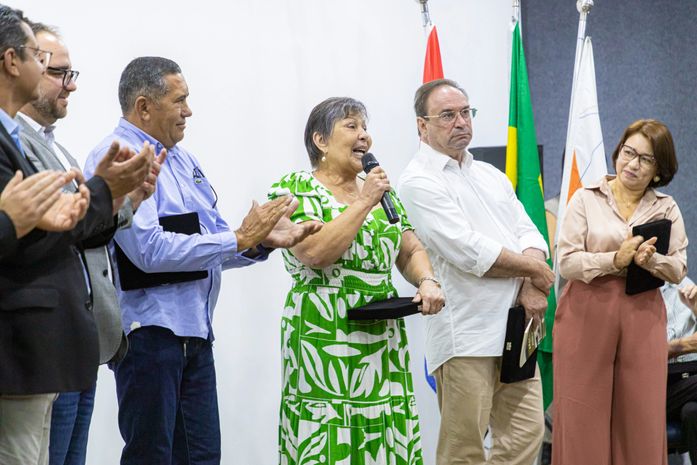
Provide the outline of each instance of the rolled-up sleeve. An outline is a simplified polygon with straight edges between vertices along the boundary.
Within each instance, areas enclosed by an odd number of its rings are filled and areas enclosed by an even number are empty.
[[[543,236],[533,222],[522,204],[518,199],[508,179],[504,177],[504,182],[502,186],[505,190],[513,210],[513,215],[511,219],[515,233],[516,233],[521,251],[531,248],[538,249],[544,253],[547,260],[550,256],[549,247]]]

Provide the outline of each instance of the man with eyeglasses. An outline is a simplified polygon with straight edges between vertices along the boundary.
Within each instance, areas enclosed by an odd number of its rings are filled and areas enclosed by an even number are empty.
[[[79,72],[72,69],[69,51],[56,29],[34,21],[31,26],[39,46],[51,53],[51,60],[39,84],[39,97],[22,108],[15,118],[22,129],[20,138],[28,157],[38,169],[68,170],[79,167],[77,162],[64,147],[57,142],[54,135],[55,123],[67,115],[69,97],[77,88],[76,80]],[[60,393],[52,407],[49,450],[49,465],[84,465],[86,461],[86,449],[96,387],[96,383],[81,391]],[[118,360],[125,353],[127,342],[121,327],[120,311],[112,279],[111,266],[106,246],[85,248],[84,259],[88,273],[93,304],[92,308],[99,336],[100,363],[106,363],[113,359]],[[128,194],[118,212],[117,224],[119,228],[130,227],[133,213],[143,199],[151,195],[154,189],[154,178]],[[159,170],[159,164],[162,160],[155,161],[155,170]]]
[[[87,280],[80,256],[84,241],[104,244],[113,235],[115,207],[124,195],[142,184],[149,172],[154,156],[151,148],[137,156],[114,145],[94,176],[87,181],[77,171],[65,176],[67,182],[78,180],[77,192],[60,194],[59,203],[69,206],[72,201],[78,209],[75,226],[66,232],[41,223],[18,241],[14,251],[0,260],[0,463],[7,465],[46,464],[51,407],[57,392],[76,391],[88,388],[96,378],[98,363],[98,341]],[[40,96],[39,84],[51,59],[51,52],[41,48],[22,13],[0,4],[0,189],[6,188],[19,170],[24,176],[34,176],[38,169],[28,158],[21,141],[22,127],[13,119],[21,107]]]
[[[517,303],[525,307],[527,318],[542,319],[547,307],[547,297],[555,276],[545,262],[548,246],[518,200],[507,177],[490,164],[474,160],[467,148],[472,138],[472,119],[477,112],[470,105],[466,92],[453,80],[444,79],[426,83],[416,91],[414,104],[421,143],[419,150],[400,178],[399,192],[410,219],[425,247],[446,295],[446,305],[440,313],[428,319],[426,350],[427,366],[436,379],[441,420],[436,465],[497,463],[515,465],[531,465],[536,458],[544,432],[541,385],[538,373],[534,378],[509,384],[500,383],[501,360],[509,308]],[[482,441],[488,428],[494,441],[488,462]]]

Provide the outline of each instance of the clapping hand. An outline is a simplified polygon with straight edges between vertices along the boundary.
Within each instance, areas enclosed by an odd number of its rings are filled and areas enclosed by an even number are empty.
[[[627,238],[623,241],[615,255],[613,262],[616,268],[621,269],[625,268],[633,261],[638,248],[644,242],[644,238],[640,235],[634,236],[630,232]]]
[[[657,237],[652,237],[639,245],[633,259],[635,264],[641,267],[645,266],[656,252],[655,244],[657,240]]]
[[[239,227],[235,232],[237,239],[237,249],[241,251],[253,247],[262,242],[269,234],[281,218],[286,212],[292,200],[290,196],[284,196],[260,205],[255,201],[252,202],[252,206]]]
[[[131,202],[133,209],[136,210],[142,202],[150,197],[155,192],[156,188],[157,179],[159,175],[161,168],[165,161],[168,152],[163,148],[153,162],[151,166],[151,170],[142,185],[127,194]]]
[[[83,174],[74,167],[66,174],[68,178],[77,182],[78,186],[78,191],[74,193],[61,193],[58,199],[46,212],[38,222],[37,227],[47,231],[66,231],[74,228],[77,223],[84,218],[88,208],[90,200],[90,190],[84,185],[85,180]]]
[[[0,210],[4,211],[12,221],[15,228],[16,236],[20,238],[27,234],[42,221],[49,211],[63,196],[61,189],[63,185],[72,181],[76,176],[75,172],[64,173],[53,171],[44,171],[24,179],[22,172],[17,171],[5,187],[0,196]],[[72,229],[77,221],[52,223],[47,220],[40,227],[54,231],[63,231]]]
[[[141,186],[150,172],[154,159],[154,147],[146,141],[142,149],[137,155],[127,147],[121,147],[116,140],[110,146],[106,154],[96,167],[94,175],[102,177],[110,189],[114,203],[114,212],[118,211],[123,202],[125,195]]]
[[[297,208],[299,204],[298,200],[294,196],[288,205],[286,210],[271,231],[261,243],[264,247],[279,248],[288,248],[292,247],[303,240],[309,235],[316,233],[322,228],[322,224],[316,221],[308,221],[297,224],[291,221],[290,217]]]

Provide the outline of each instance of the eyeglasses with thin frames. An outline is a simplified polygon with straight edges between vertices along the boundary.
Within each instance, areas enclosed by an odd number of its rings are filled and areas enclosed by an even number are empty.
[[[66,88],[72,83],[76,81],[80,73],[79,71],[65,68],[60,68],[48,66],[46,69],[49,74],[57,76],[62,75],[62,87]]]
[[[425,119],[438,118],[444,123],[449,124],[453,124],[457,117],[457,115],[461,116],[463,120],[468,121],[476,116],[477,112],[477,108],[465,107],[458,111],[446,110],[437,115],[427,115],[421,116]]]
[[[656,163],[656,160],[654,156],[647,154],[642,154],[638,153],[635,149],[630,146],[623,144],[620,151],[620,155],[628,162],[630,162],[638,157],[639,159],[640,166],[647,168],[653,167]]]
[[[32,57],[42,66],[44,70],[47,68],[49,63],[52,56],[52,52],[43,50],[36,47],[25,45],[21,45],[16,48],[19,49],[26,49],[32,51]],[[0,56],[0,61],[4,60],[4,56]]]
[[[22,45],[17,48],[22,49],[31,50],[33,53],[33,57],[36,61],[42,65],[44,70],[49,66],[50,60],[52,56],[52,52],[44,50],[39,48],[26,45]]]

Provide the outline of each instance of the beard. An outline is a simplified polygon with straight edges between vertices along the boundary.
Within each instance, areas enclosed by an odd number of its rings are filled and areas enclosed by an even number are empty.
[[[58,96],[54,99],[49,98],[40,91],[39,93],[39,97],[34,101],[31,104],[39,114],[41,114],[45,119],[54,121],[65,117],[67,113],[67,107],[59,106],[57,102]]]

